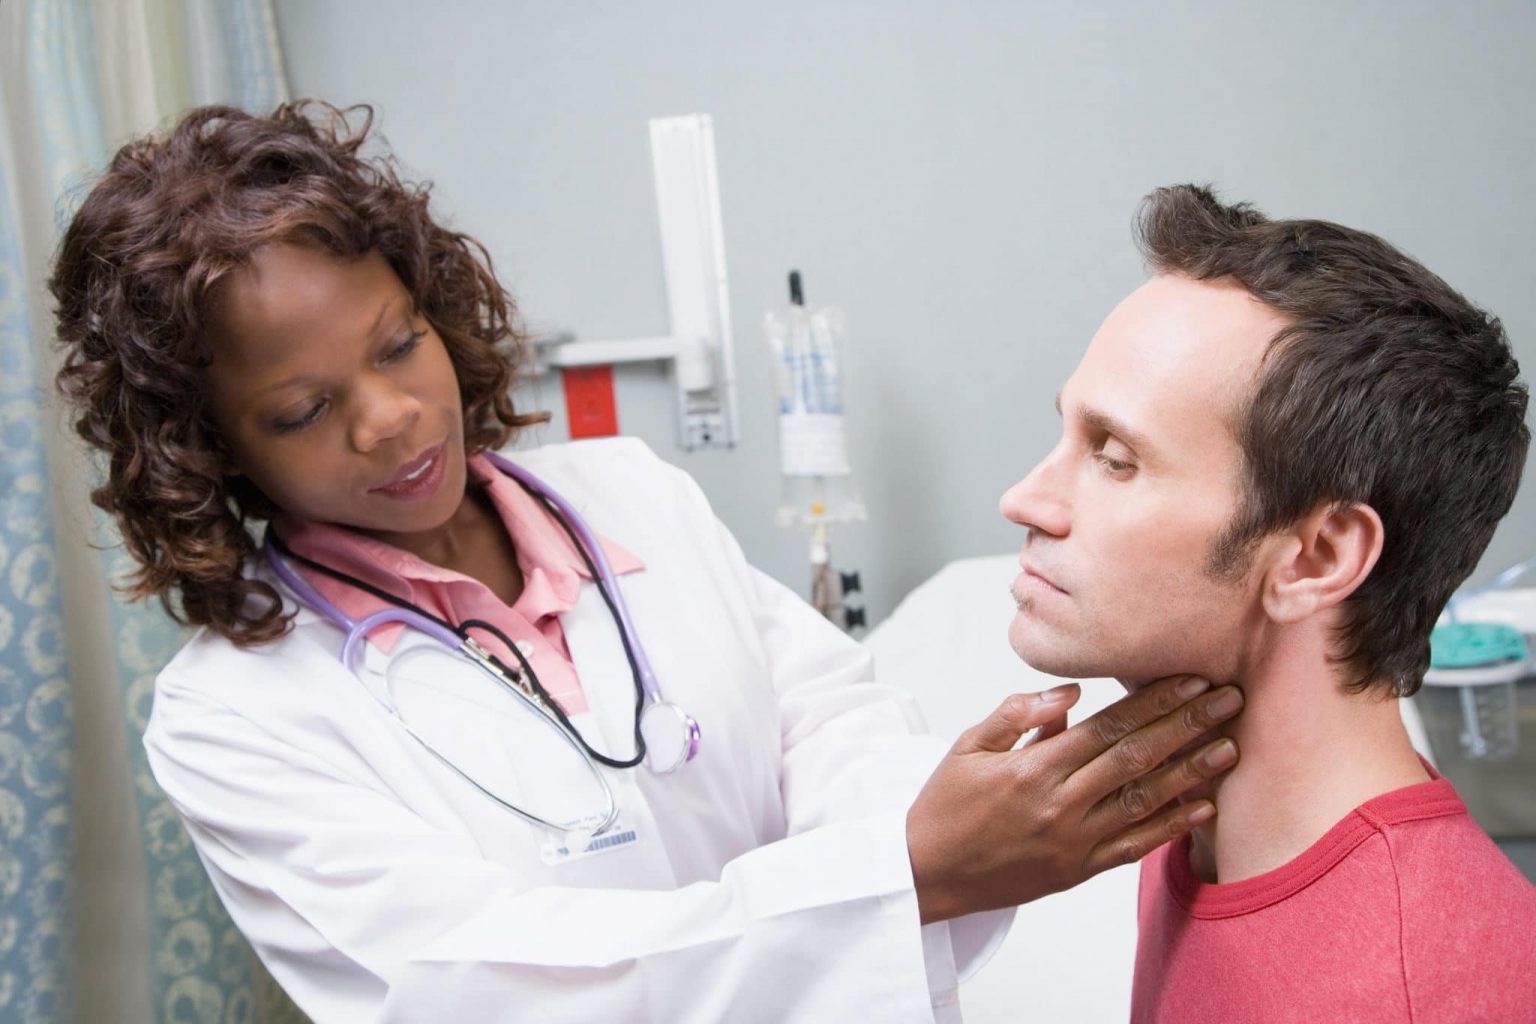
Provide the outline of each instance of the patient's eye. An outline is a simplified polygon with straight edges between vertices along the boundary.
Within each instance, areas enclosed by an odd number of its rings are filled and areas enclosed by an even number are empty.
[[[1117,475],[1128,474],[1135,468],[1133,464],[1122,462],[1111,458],[1101,453],[1095,453],[1095,460],[1109,472]]]
[[[1107,437],[1093,453],[1092,457],[1108,474],[1117,479],[1124,479],[1133,474],[1137,467],[1130,452],[1121,444],[1112,437]]]

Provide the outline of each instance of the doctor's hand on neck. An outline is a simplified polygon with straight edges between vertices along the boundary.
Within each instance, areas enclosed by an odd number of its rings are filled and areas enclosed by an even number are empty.
[[[907,839],[922,924],[1020,904],[1074,886],[1108,868],[1131,863],[1215,816],[1215,806],[1205,798],[1178,805],[1174,800],[1229,770],[1237,761],[1237,746],[1225,737],[1174,757],[1242,708],[1242,693],[1230,685],[1215,690],[1197,676],[1165,678],[1141,689],[1072,728],[1065,728],[1065,715],[1081,693],[1075,684],[1010,697],[986,720],[962,734],[916,798],[907,816]],[[1029,744],[1014,749],[1025,732],[1041,730]]]

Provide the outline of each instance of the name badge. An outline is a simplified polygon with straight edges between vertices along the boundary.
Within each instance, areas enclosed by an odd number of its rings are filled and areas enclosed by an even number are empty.
[[[608,831],[600,835],[574,831],[550,838],[541,846],[541,860],[547,866],[554,866],[603,854],[634,845],[640,839],[637,830],[628,824],[623,813]]]
[[[619,804],[619,815],[607,831],[600,835],[580,829],[572,829],[558,835],[549,835],[540,848],[541,860],[547,867],[584,859],[631,847],[640,840],[640,835],[623,806],[622,780],[616,777],[616,773],[607,773],[609,783],[614,789],[614,798]],[[572,716],[571,722],[584,736],[596,733],[595,717],[591,711]],[[590,807],[590,794],[587,798]]]

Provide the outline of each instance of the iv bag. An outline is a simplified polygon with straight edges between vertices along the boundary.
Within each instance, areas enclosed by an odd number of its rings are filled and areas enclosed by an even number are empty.
[[[781,499],[776,518],[780,526],[809,525],[818,523],[863,521],[867,516],[849,462],[845,430],[844,391],[846,360],[846,322],[840,310],[829,307],[810,311],[803,303],[798,273],[791,273],[791,304],[786,311],[768,313],[764,327],[774,359],[778,395],[781,487]]]

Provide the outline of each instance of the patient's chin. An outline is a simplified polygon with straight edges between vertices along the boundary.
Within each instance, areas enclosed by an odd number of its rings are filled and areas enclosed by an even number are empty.
[[[1157,676],[1148,672],[1154,667],[1114,649],[1100,638],[1072,636],[1062,631],[1045,628],[1043,624],[1020,615],[1013,622],[1009,631],[1010,645],[1016,654],[1033,669],[1052,676],[1081,681],[1117,679],[1128,691],[1134,691]]]
[[[1076,680],[1115,679],[1129,692],[1134,692],[1167,675],[1196,670],[1188,664],[1177,664],[1155,652],[1118,649],[1102,636],[1081,636],[1065,630],[1051,628],[1037,620],[1022,614],[1015,618],[1009,629],[1009,642],[1015,653],[1035,670],[1049,675]]]
[[[1010,630],[1010,643],[1017,655],[1035,670],[1058,677],[1074,679],[1092,678],[1107,675],[1099,661],[1085,652],[1073,650],[1064,644],[1048,642],[1018,630]]]

